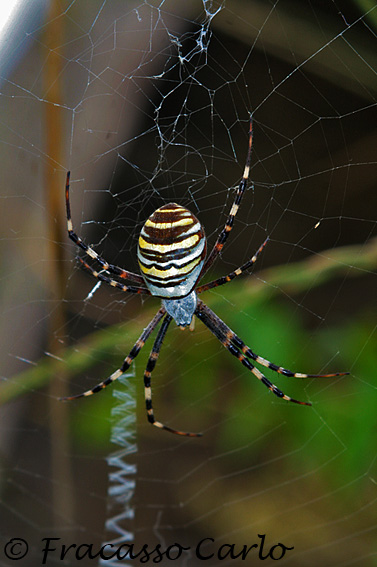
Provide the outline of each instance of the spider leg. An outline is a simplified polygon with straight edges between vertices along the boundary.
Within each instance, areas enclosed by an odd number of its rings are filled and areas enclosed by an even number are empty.
[[[209,329],[229,352],[233,355],[249,370],[271,391],[278,397],[297,404],[310,406],[311,402],[303,402],[290,397],[286,395],[271,382],[251,363],[246,354],[241,349],[241,343],[237,347],[233,341],[236,336],[226,324],[219,318],[215,314],[211,309],[200,300],[198,302],[195,314]],[[293,374],[293,376],[300,377],[310,377],[310,375]],[[240,339],[236,338],[244,345]]]
[[[269,240],[268,236],[266,239],[253,256],[250,260],[232,272],[225,276],[223,276],[206,284],[200,286],[195,289],[196,293],[199,294],[210,289],[220,286],[231,281],[236,277],[240,275],[252,266],[256,261],[259,255],[262,251],[266,245]]]
[[[253,360],[259,364],[272,370],[287,377],[302,378],[314,378],[318,377],[325,378],[330,378],[340,376],[348,375],[350,372],[339,372],[327,374],[308,374],[296,372],[289,370],[275,364],[253,352],[236,334],[229,330],[230,332],[229,338],[233,345],[241,351],[244,355]]]
[[[145,398],[148,422],[157,427],[178,435],[190,437],[200,437],[201,434],[179,431],[165,425],[155,419],[152,404],[151,374],[156,364],[165,335],[169,325],[172,320],[171,316],[167,314],[160,328],[149,357],[144,375]]]
[[[245,167],[242,179],[240,183],[232,206],[228,217],[224,227],[217,239],[217,240],[211,252],[207,258],[201,272],[201,277],[205,274],[216,259],[220,253],[226,241],[233,226],[234,219],[238,211],[248,181],[250,169],[253,134],[253,127],[252,118],[250,115],[249,138],[248,149]]]
[[[92,389],[79,394],[78,395],[60,398],[60,401],[68,401],[82,397],[87,397],[101,391],[121,376],[130,366],[133,361],[139,353],[148,338],[161,320],[165,313],[165,309],[161,307],[149,324],[143,331],[141,335],[132,348],[129,354],[125,359],[121,367],[113,373],[105,380],[101,382]]]
[[[93,276],[101,281],[102,281],[113,287],[117,288],[125,292],[136,294],[142,294],[151,295],[151,293],[148,289],[143,287],[131,286],[125,285],[115,280],[108,277],[100,272],[98,272],[95,270],[79,257],[78,259],[84,268]]]
[[[66,180],[66,188],[65,192],[66,206],[67,226],[69,238],[89,256],[100,264],[102,268],[110,273],[118,276],[124,279],[128,279],[141,284],[145,283],[141,275],[129,272],[117,266],[110,264],[82,240],[74,231],[71,215],[69,195],[70,179],[70,172],[68,170]]]
[[[213,324],[214,328],[219,329],[222,339],[225,339],[231,343],[248,358],[252,359],[257,363],[274,371],[287,377],[301,378],[314,378],[318,377],[325,378],[330,378],[340,376],[348,375],[350,372],[341,372],[326,374],[309,374],[294,372],[278,365],[258,355],[239,338],[217,315],[204,304],[203,305],[203,309],[207,314]]]

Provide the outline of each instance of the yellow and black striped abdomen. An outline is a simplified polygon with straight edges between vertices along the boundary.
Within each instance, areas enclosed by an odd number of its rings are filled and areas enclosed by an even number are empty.
[[[170,299],[184,297],[192,291],[199,277],[204,261],[206,253],[206,240],[203,228],[198,220],[189,210],[174,203],[170,203],[158,209],[148,218],[141,231],[138,246],[138,258],[140,269],[146,284],[153,295]]]

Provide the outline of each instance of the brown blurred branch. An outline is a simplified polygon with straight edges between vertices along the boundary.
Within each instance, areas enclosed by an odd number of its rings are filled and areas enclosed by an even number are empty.
[[[66,323],[64,304],[61,299],[64,295],[66,276],[64,268],[64,249],[60,244],[65,236],[63,209],[63,178],[57,166],[62,162],[62,144],[63,136],[61,103],[62,83],[61,79],[62,65],[62,55],[59,53],[65,37],[64,18],[58,1],[53,0],[50,4],[44,36],[45,47],[48,51],[44,72],[46,154],[49,158],[45,170],[45,187],[49,251],[49,267],[47,285],[58,300],[56,308],[50,313],[48,332],[48,351],[55,355],[60,349],[58,338]],[[51,458],[54,481],[53,486],[53,509],[56,523],[62,521],[73,524],[72,474],[67,456],[69,454],[67,408],[56,403],[57,397],[65,395],[66,382],[55,375],[50,384],[50,402]]]

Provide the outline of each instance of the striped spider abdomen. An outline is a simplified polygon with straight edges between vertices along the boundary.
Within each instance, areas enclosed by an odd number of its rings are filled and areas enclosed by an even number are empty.
[[[145,282],[152,295],[167,299],[174,299],[183,298],[191,293],[200,276],[206,255],[206,239],[203,227],[196,217],[187,209],[175,203],[169,203],[156,210],[146,221],[141,231],[138,244],[138,260],[141,272]]]

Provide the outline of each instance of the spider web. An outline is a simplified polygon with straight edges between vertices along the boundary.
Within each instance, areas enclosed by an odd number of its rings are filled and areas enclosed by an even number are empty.
[[[12,553],[22,553],[27,542],[26,564],[53,564],[107,565],[120,563],[97,555],[104,542],[130,543],[137,558],[121,564],[154,563],[156,545],[165,554],[161,562],[187,567],[251,564],[376,566],[376,278],[376,50],[377,4],[369,0],[339,1],[147,1],[76,1],[27,4],[2,49],[0,138],[2,143],[2,333],[1,434],[2,472],[0,565],[14,565]],[[135,244],[144,221],[156,208],[173,200],[189,208],[203,223],[210,247],[223,227],[245,164],[250,112],[254,122],[251,180],[227,245],[209,275],[211,279],[230,272],[250,258],[268,235],[270,241],[251,273],[203,295],[203,299],[258,355],[300,372],[350,371],[350,376],[339,379],[295,380],[265,372],[286,394],[314,404],[311,409],[279,401],[223,348],[198,320],[193,334],[171,325],[151,380],[156,418],[176,428],[205,433],[202,439],[178,438],[149,426],[145,417],[142,375],[153,340],[144,349],[129,373],[100,396],[61,405],[57,397],[88,390],[116,370],[158,308],[158,299],[129,296],[90,279],[73,259],[78,252],[67,238],[64,205],[65,172],[71,169],[71,201],[74,230],[110,262],[138,273]],[[56,551],[43,552],[48,537]]]

